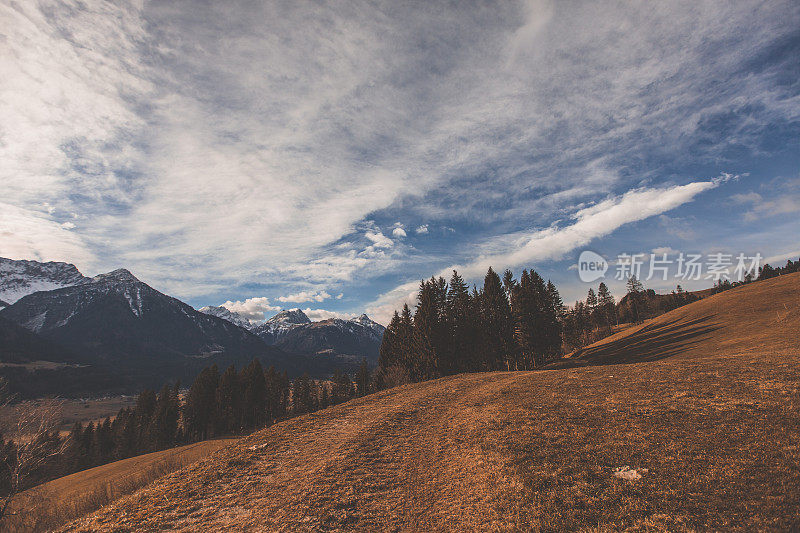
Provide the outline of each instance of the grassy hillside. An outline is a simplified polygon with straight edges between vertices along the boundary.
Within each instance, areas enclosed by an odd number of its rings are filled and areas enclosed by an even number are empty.
[[[637,362],[662,359],[667,357],[696,358],[761,353],[798,353],[800,343],[800,272],[742,286],[710,296],[603,339],[572,354],[572,358],[591,364],[614,362]]]
[[[214,439],[121,460],[75,473],[40,485],[21,494],[12,504],[12,512],[20,513],[2,526],[0,530],[6,531],[39,530],[53,524],[58,525],[97,508],[120,495],[132,492],[155,479],[205,458],[213,452],[236,441],[238,439]]]
[[[583,366],[540,371],[462,375],[401,387],[287,421],[255,434],[197,464],[177,472],[69,527],[69,531],[172,530],[463,530],[698,530],[791,530],[800,528],[800,355],[797,344],[800,315],[800,275],[790,275],[731,290],[677,310],[588,347],[573,360]]]

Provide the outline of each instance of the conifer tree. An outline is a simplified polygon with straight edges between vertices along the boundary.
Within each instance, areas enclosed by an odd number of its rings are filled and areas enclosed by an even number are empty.
[[[263,368],[258,359],[254,359],[242,371],[240,377],[241,386],[243,391],[242,406],[242,424],[245,429],[257,429],[266,426],[266,410],[267,396],[266,385]]]
[[[443,279],[430,278],[431,280],[421,282],[417,305],[413,320],[414,341],[413,346],[415,356],[409,369],[410,377],[414,382],[439,376],[442,372],[442,355],[445,342],[444,305],[446,301],[446,284]]]
[[[231,364],[221,376],[217,392],[217,406],[218,422],[217,427],[219,433],[235,433],[241,431],[244,425],[243,406],[243,396],[242,398],[243,387],[235,367]]]
[[[632,315],[634,322],[638,323],[643,320],[644,302],[643,294],[644,290],[642,283],[637,279],[635,275],[633,275],[627,280],[626,284]]]
[[[368,392],[370,380],[370,373],[368,368],[366,359],[362,359],[358,372],[356,376],[357,396],[362,397],[369,393]]]
[[[154,450],[158,450],[166,448],[174,444],[177,436],[179,412],[179,400],[173,389],[168,385],[164,385],[159,393],[150,425],[150,439]]]
[[[477,340],[476,335],[476,314],[473,308],[473,303],[466,284],[454,269],[448,288],[446,302],[444,326],[448,339],[441,357],[442,361],[440,366],[442,373],[448,374],[477,369],[481,365],[477,364],[473,352]]]
[[[598,304],[600,311],[602,314],[602,319],[608,328],[617,323],[615,304],[615,300],[605,283],[601,282],[598,288]]]
[[[401,324],[401,319],[399,313],[395,311],[391,320],[384,332],[379,352],[379,359],[378,364],[381,369],[387,369],[393,366],[400,364],[403,357],[403,348],[400,344]]]
[[[480,346],[487,359],[489,368],[496,370],[510,370],[516,361],[517,349],[514,339],[514,321],[507,295],[499,277],[490,266],[484,279],[484,285],[480,297],[480,308],[482,339]]]
[[[216,394],[219,382],[219,372],[216,364],[204,369],[194,381],[187,394],[184,412],[184,426],[188,437],[194,441],[204,440],[214,435],[215,427],[218,420]]]

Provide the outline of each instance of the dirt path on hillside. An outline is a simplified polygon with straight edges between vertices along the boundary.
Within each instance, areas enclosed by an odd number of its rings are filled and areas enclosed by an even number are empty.
[[[461,375],[394,389],[277,424],[213,455],[206,461],[177,472],[71,526],[69,531],[548,531],[581,530],[616,531],[791,530],[800,527],[800,446],[800,355],[787,354],[740,356],[719,355],[703,360],[682,360],[530,372]],[[613,474],[625,466],[643,473],[633,481],[619,478]]]
[[[185,483],[172,476],[133,497],[138,503],[120,502],[82,526],[110,530],[126,526],[159,530],[303,530],[312,531],[357,528],[371,530],[420,530],[451,529],[472,530],[489,526],[513,528],[513,496],[507,490],[521,484],[506,473],[500,446],[492,446],[492,439],[504,417],[502,405],[492,401],[502,389],[520,378],[521,374],[497,374],[438,381],[435,385],[415,387],[325,410],[286,422],[242,441],[238,446],[181,474]],[[114,517],[113,508],[125,505],[126,511]]]

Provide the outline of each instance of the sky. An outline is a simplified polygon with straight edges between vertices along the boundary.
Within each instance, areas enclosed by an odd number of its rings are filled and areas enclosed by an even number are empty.
[[[581,250],[592,250],[616,265],[618,254],[759,254],[777,264],[800,254],[800,2],[579,2],[229,1],[0,1],[0,257],[73,262],[87,276],[124,267],[155,288],[197,306],[222,304],[256,321],[285,308],[306,308],[313,319],[367,313],[385,324],[394,309],[413,299],[418,280],[458,269],[470,283],[480,284],[486,268],[536,271],[556,283],[567,303],[584,297],[590,284],[580,282],[575,265]],[[645,286],[663,291],[676,286],[674,278],[646,280]],[[606,281],[616,295],[624,293],[624,282],[609,274]],[[685,288],[708,287],[713,279],[683,281]]]

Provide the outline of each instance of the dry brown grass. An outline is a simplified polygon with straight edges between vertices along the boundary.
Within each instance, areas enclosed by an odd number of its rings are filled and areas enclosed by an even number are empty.
[[[217,439],[192,444],[121,460],[59,478],[24,492],[15,499],[12,505],[13,516],[0,524],[0,531],[41,531],[56,528],[76,518],[97,510],[124,495],[130,494],[159,478],[205,458],[215,451],[238,440],[236,439]]]
[[[729,291],[662,316],[645,326],[632,328],[583,351],[594,365],[541,371],[461,375],[404,386],[281,423],[246,438],[210,459],[168,476],[67,527],[68,531],[381,531],[517,531],[587,531],[798,530],[800,521],[800,351],[797,347],[800,299],[800,274]],[[613,476],[622,465],[643,472],[641,479],[629,481]]]

